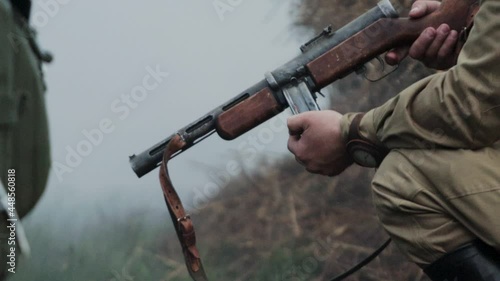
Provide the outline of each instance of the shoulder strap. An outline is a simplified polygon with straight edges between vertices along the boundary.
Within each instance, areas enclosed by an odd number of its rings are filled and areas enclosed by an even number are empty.
[[[176,135],[169,143],[164,153],[159,175],[160,181],[167,206],[177,233],[178,238],[182,248],[187,268],[191,277],[195,281],[209,281],[202,265],[200,254],[196,246],[196,240],[194,228],[191,218],[185,211],[180,199],[171,182],[167,168],[168,161],[174,153],[181,150],[186,144],[179,135]],[[331,280],[338,281],[343,280],[357,271],[370,262],[384,250],[390,244],[390,238],[378,249],[372,254],[366,258],[349,270]]]
[[[187,268],[191,277],[196,281],[208,281],[206,274],[203,268],[199,252],[196,246],[196,239],[194,227],[190,216],[186,212],[178,195],[171,182],[167,168],[168,161],[174,153],[182,149],[186,144],[179,135],[176,135],[170,142],[165,150],[160,170],[160,181],[167,206],[177,233],[178,238],[182,248]]]

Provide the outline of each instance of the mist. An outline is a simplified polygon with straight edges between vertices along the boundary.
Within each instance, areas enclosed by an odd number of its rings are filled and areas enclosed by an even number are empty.
[[[76,244],[90,233],[107,227],[98,223],[102,218],[126,223],[130,215],[142,221],[145,227],[157,224],[167,224],[161,217],[165,218],[166,209],[159,185],[157,170],[140,179],[135,176],[128,163],[128,156],[139,153],[168,136],[263,78],[266,71],[272,70],[296,56],[300,45],[307,41],[307,37],[295,38],[298,28],[293,25],[291,14],[294,1],[180,1],[166,0],[134,1],[130,0],[90,1],[75,0],[65,1],[41,1],[33,1],[32,23],[37,28],[40,45],[55,55],[54,63],[44,66],[47,88],[46,101],[50,126],[52,169],[46,191],[38,205],[24,221],[29,239],[34,242],[32,256],[37,257],[46,246],[64,249]],[[245,170],[255,168],[262,159],[269,161],[281,157],[291,157],[286,150],[287,132],[285,122],[290,113],[286,111],[278,117],[232,142],[226,142],[214,135],[173,160],[170,168],[172,177],[181,197],[189,208],[197,208],[194,198],[201,193],[204,200],[209,200],[227,181],[223,175],[228,163],[238,162]],[[238,151],[245,147],[251,147],[259,157],[244,158]],[[32,270],[35,257],[23,262],[20,266]],[[50,236],[50,241],[40,240],[40,233]],[[56,259],[58,251],[48,254],[47,259]],[[131,98],[132,94],[141,92],[140,98]],[[206,191],[210,183],[217,188]],[[252,145],[252,139],[261,142]]]

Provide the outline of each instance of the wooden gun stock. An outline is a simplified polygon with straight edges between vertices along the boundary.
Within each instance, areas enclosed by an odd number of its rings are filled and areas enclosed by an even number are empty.
[[[305,104],[306,110],[310,108],[310,99],[300,100],[300,94],[310,95],[326,86],[359,68],[365,63],[394,47],[411,44],[426,27],[437,27],[443,23],[448,23],[453,30],[462,31],[469,27],[479,6],[478,0],[443,0],[441,8],[433,14],[417,20],[397,18],[398,14],[389,0],[382,0],[373,8],[333,33],[329,31],[315,38],[306,44],[303,53],[266,75],[266,79],[259,82],[239,94],[228,102],[212,110],[202,117],[182,128],[174,134],[139,154],[130,156],[130,163],[135,173],[140,177],[157,168],[163,156],[162,152],[175,135],[180,135],[185,142],[183,148],[170,157],[173,157],[195,145],[216,131],[224,140],[232,140],[281,112],[295,100],[289,96],[295,95],[297,101],[295,111],[302,112]],[[302,83],[307,88],[307,92],[300,87]],[[297,111],[299,104],[302,109]]]
[[[232,140],[281,112],[283,109],[276,100],[272,92],[269,88],[264,88],[253,96],[239,103],[230,109],[220,114],[216,122],[216,130],[220,137],[226,140]]]
[[[392,48],[413,43],[424,30],[429,27],[436,28],[444,23],[448,24],[452,30],[463,32],[470,26],[479,7],[478,0],[443,0],[439,10],[431,14],[420,19],[399,18],[393,19],[381,19],[346,40],[307,65],[309,71],[318,88],[322,88],[343,77],[370,60]]]
[[[439,10],[420,19],[398,18],[382,18],[336,46],[316,59],[307,64],[307,68],[318,89],[322,88],[343,77],[377,56],[395,47],[413,43],[424,30],[429,27],[436,28],[446,22],[453,30],[463,31],[470,25],[479,6],[478,0],[444,0]],[[283,110],[269,88],[264,88],[258,93],[234,106],[221,114],[216,121],[216,130],[221,138],[227,140],[232,140],[277,114]]]

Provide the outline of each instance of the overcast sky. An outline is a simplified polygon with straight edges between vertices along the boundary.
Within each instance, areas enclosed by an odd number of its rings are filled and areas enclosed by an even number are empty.
[[[32,21],[39,31],[39,40],[43,48],[50,50],[54,55],[55,61],[46,67],[47,99],[52,145],[53,167],[47,191],[38,209],[54,205],[53,200],[82,200],[87,201],[119,192],[135,201],[150,200],[152,205],[163,204],[156,171],[139,180],[131,170],[128,161],[128,156],[142,151],[221,104],[263,78],[264,73],[277,67],[297,55],[299,46],[307,40],[307,36],[296,36],[297,30],[292,24],[290,1],[252,0],[191,1],[153,0],[144,1],[126,0],[91,1],[76,0],[60,1],[68,3],[43,7],[43,3],[52,1],[34,1]],[[278,156],[287,155],[286,145],[287,133],[282,121],[277,120],[231,142],[223,141],[215,135],[172,161],[171,171],[175,184],[180,187],[182,197],[186,198],[202,189],[210,182],[218,183],[213,177],[219,171],[225,172],[228,162],[242,158],[237,151],[248,146],[249,136],[264,137],[264,142],[258,145],[259,155]],[[140,98],[140,102],[127,102],[123,96],[129,96],[139,88],[148,89]],[[78,153],[81,160],[68,155]],[[102,138],[96,135],[96,130],[102,131]],[[95,136],[93,140],[84,134]]]

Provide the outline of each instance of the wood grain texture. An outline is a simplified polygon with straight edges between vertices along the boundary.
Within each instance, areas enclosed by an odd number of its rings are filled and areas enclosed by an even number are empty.
[[[403,45],[409,45],[416,40],[423,30],[429,27],[436,28],[445,22],[454,30],[461,31],[468,26],[474,16],[474,12],[477,11],[478,4],[478,0],[444,0],[439,10],[423,18],[415,20],[406,18],[390,19],[381,19],[354,35],[307,65],[307,67],[318,87],[322,88],[343,77],[370,60],[383,53],[395,47]]]
[[[256,94],[245,100],[219,115],[218,119],[216,121],[216,130],[220,137],[226,140],[232,140],[281,112],[283,109],[276,100],[269,88],[264,88]]]

